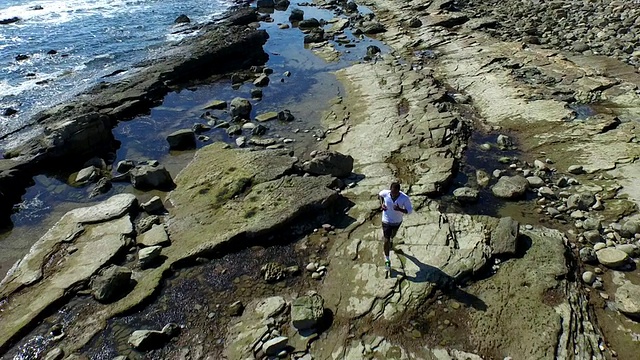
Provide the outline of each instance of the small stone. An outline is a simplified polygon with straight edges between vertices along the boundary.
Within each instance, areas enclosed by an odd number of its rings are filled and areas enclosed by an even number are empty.
[[[272,356],[277,354],[286,348],[288,341],[288,337],[280,336],[265,342],[262,347],[262,351],[266,354]]]
[[[544,171],[549,171],[549,169],[548,165],[544,162],[541,161],[537,159],[534,162],[534,166],[537,170]]]
[[[583,222],[583,228],[586,230],[601,230],[602,228],[601,221],[598,219],[592,218],[588,217],[590,218],[586,218]]]
[[[237,301],[228,306],[228,314],[231,316],[241,316],[244,310],[244,306],[242,302],[241,301]]]
[[[570,167],[569,165],[568,171],[569,173],[577,175],[584,173],[584,170],[582,165],[571,165]]]
[[[140,350],[147,350],[155,348],[161,347],[167,339],[167,336],[163,332],[154,330],[137,330],[132,333],[128,339],[128,343],[135,349]]]
[[[306,270],[310,272],[314,272],[317,271],[317,264],[312,262],[306,266]]]
[[[468,187],[463,187],[461,188],[455,189],[453,192],[454,197],[459,201],[463,203],[472,203],[477,201],[479,196],[479,191]]]
[[[581,210],[578,210],[571,212],[570,217],[573,219],[585,219],[586,216],[585,216],[584,212],[580,211]],[[594,230],[592,229],[584,229],[587,230]]]
[[[162,328],[161,332],[170,338],[173,337],[177,336],[180,332],[181,329],[179,325],[174,323],[168,323]]]
[[[256,121],[263,122],[269,121],[278,118],[278,113],[276,112],[268,112],[256,116],[255,119]]]
[[[582,279],[585,284],[592,285],[595,280],[595,275],[593,272],[589,271],[585,271],[582,275]]]
[[[539,188],[538,193],[541,196],[550,199],[554,199],[557,197],[556,196],[553,190],[550,188],[546,186],[543,186]]]
[[[544,186],[545,184],[544,180],[541,178],[537,176],[529,176],[531,177],[526,177],[527,181],[528,181],[531,188],[539,188]]]
[[[487,151],[491,150],[491,144],[487,143],[485,143],[480,145],[480,149],[483,150]]]
[[[609,299],[609,295],[603,292],[599,292],[599,294],[603,299],[607,300]]]
[[[155,214],[164,212],[165,209],[162,201],[159,196],[155,196],[150,199],[150,200],[146,202],[141,204],[142,209],[147,213],[151,215],[151,214]]]
[[[593,288],[596,289],[603,289],[604,287],[603,283],[599,280],[595,280],[592,285]]]
[[[313,272],[315,273],[312,273],[311,278],[315,280],[317,280],[321,278],[322,278],[322,273],[317,272]]]
[[[142,234],[138,237],[137,242],[141,245],[148,247],[161,246],[170,245],[170,240],[166,231],[164,225],[152,225],[151,229]]]
[[[604,272],[601,268],[597,267],[594,268],[594,273],[597,274],[603,274]]]
[[[238,147],[245,147],[247,143],[247,138],[244,136],[240,136],[235,139],[235,142]]]
[[[593,248],[587,247],[583,247],[585,248],[580,249],[579,255],[582,262],[589,264],[593,264],[597,262],[597,258],[595,254],[595,250]]]
[[[616,268],[626,264],[629,258],[628,254],[620,250],[613,248],[604,248],[596,251],[596,255],[598,260],[601,264],[610,268]]]
[[[144,268],[153,262],[160,254],[162,250],[162,246],[152,246],[141,249],[138,253],[139,263],[142,268]]]

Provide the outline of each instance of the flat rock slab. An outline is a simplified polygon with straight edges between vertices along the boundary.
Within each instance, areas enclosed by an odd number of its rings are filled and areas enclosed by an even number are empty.
[[[152,246],[161,245],[161,246],[169,244],[170,242],[169,238],[165,229],[163,225],[153,225],[151,229],[139,236],[137,240],[138,244],[149,247]]]
[[[640,286],[627,282],[618,288],[615,293],[615,298],[616,304],[619,310],[624,314],[636,317],[640,316]]]
[[[263,113],[256,116],[255,119],[255,120],[260,122],[264,122],[277,119],[278,117],[278,113],[276,112],[266,112],[268,113]]]
[[[616,268],[621,266],[625,264],[629,259],[629,255],[623,251],[618,249],[612,248],[604,248],[596,251],[596,256],[598,260],[601,264],[610,268]]]

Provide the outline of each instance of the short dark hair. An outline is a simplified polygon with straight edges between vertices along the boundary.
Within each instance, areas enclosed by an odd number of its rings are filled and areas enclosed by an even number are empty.
[[[392,189],[397,189],[399,192],[401,188],[400,185],[400,183],[395,181],[391,183],[390,188],[390,189],[394,190]]]

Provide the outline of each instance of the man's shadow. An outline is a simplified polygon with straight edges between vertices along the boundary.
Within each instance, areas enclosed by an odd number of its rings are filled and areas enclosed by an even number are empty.
[[[414,263],[419,269],[415,276],[410,276],[405,273],[392,269],[390,276],[395,277],[402,274],[406,280],[418,283],[427,282],[432,283],[446,295],[451,298],[467,306],[470,306],[477,310],[486,311],[487,307],[486,303],[482,300],[474,295],[466,292],[457,286],[455,279],[436,267],[425,264],[412,255],[404,253],[400,248],[393,251],[399,256],[401,256]]]

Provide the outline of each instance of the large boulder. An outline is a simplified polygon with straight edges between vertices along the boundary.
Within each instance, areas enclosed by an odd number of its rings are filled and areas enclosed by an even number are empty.
[[[170,150],[183,150],[194,149],[196,146],[196,140],[195,133],[190,129],[181,129],[170,134],[166,138],[169,144]]]
[[[230,104],[230,108],[231,116],[234,117],[238,116],[244,118],[249,118],[252,108],[250,101],[243,98],[237,97],[232,100]]]
[[[324,151],[318,151],[313,158],[302,165],[302,170],[314,175],[330,175],[338,177],[345,177],[352,173],[354,160],[350,155],[346,155],[333,151],[326,150]]]
[[[134,188],[146,190],[149,189],[157,189],[161,190],[170,189],[174,187],[173,181],[168,171],[163,166],[141,165],[129,171],[129,177]]]
[[[625,283],[616,290],[615,297],[616,304],[619,310],[623,313],[630,316],[636,317],[640,317],[640,286],[630,283]]]
[[[621,250],[613,248],[605,248],[597,251],[596,256],[598,260],[601,264],[610,268],[615,268],[619,267],[623,265],[627,262],[629,258],[628,254]]]
[[[105,269],[92,281],[91,286],[92,295],[93,295],[95,299],[101,302],[109,302],[119,297],[124,291],[128,291],[132,273],[131,270],[125,267],[117,266],[113,265]]]
[[[517,240],[519,233],[519,222],[509,217],[502,217],[497,226],[491,234],[491,238],[490,243],[493,255],[515,255],[517,248]]]
[[[529,184],[525,177],[518,175],[514,176],[507,176],[501,177],[498,181],[492,188],[492,192],[496,197],[508,199],[514,199],[522,197],[525,193],[528,188]]]
[[[320,295],[316,294],[309,296],[301,296],[293,301],[291,307],[291,315],[292,325],[299,330],[314,328],[323,317],[324,313],[324,300]]]

